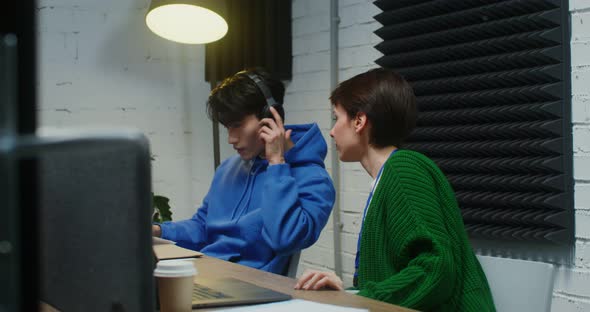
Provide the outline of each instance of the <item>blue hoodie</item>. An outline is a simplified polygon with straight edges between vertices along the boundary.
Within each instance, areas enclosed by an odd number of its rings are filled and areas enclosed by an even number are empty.
[[[163,238],[175,241],[182,247],[198,250],[210,256],[271,272],[281,274],[285,272],[290,255],[315,243],[328,219],[335,200],[335,191],[331,180],[324,166],[327,147],[317,124],[285,126],[292,131],[291,138],[294,143],[293,147],[285,153],[285,163],[269,166],[267,161],[258,157],[247,162],[236,155],[225,160],[217,169],[208,193],[204,199],[202,205],[191,219],[175,222],[166,222],[161,225]]]

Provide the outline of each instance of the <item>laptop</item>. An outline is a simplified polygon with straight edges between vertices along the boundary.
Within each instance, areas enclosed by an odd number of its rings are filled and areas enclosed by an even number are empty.
[[[291,299],[290,295],[278,292],[236,279],[232,278],[197,278],[193,288],[192,304],[194,308],[214,307],[225,306],[253,304],[265,303],[283,301]]]

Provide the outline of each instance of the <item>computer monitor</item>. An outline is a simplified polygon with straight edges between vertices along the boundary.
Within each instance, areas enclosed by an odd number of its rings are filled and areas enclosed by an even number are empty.
[[[41,275],[41,300],[61,311],[154,311],[153,257],[151,237],[151,195],[150,156],[147,139],[139,133],[131,131],[122,131],[87,133],[74,132],[39,136],[43,152],[36,154],[39,160]],[[26,146],[22,152],[27,153]]]
[[[4,2],[3,12],[19,18],[4,18],[0,23],[0,197],[2,201],[0,227],[0,311],[38,311],[39,302],[44,301],[63,311],[154,311],[153,262],[151,243],[151,198],[150,161],[147,140],[138,132],[94,133],[36,137],[37,37],[36,19],[38,8],[36,0],[20,0]]]
[[[36,190],[36,163],[34,159],[24,159],[17,156],[18,137],[33,134],[36,128],[36,44],[37,40],[35,23],[37,10],[36,1],[32,0],[4,2],[2,11],[4,15],[0,22],[0,197],[2,201],[0,208],[2,215],[0,219],[0,282],[0,311],[27,311],[37,309],[38,287],[38,237],[36,220],[38,219],[35,194]],[[8,14],[17,18],[7,18]]]

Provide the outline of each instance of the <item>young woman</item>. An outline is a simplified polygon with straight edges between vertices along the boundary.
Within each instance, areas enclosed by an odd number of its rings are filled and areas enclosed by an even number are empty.
[[[371,70],[341,83],[332,93],[330,99],[333,105],[336,122],[330,133],[336,143],[340,160],[346,162],[358,161],[374,180],[364,211],[362,227],[359,236],[355,267],[354,285],[362,296],[424,311],[495,311],[494,305],[486,278],[468,240],[453,190],[440,169],[427,157],[417,152],[397,148],[414,128],[417,111],[412,87],[400,76],[389,70],[380,68]],[[325,288],[341,290],[343,283],[333,272],[306,271],[295,285],[296,289],[315,290]]]

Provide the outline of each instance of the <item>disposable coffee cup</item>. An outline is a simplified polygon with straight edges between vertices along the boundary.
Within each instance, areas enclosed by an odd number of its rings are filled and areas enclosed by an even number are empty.
[[[197,272],[192,261],[182,260],[162,260],[157,263],[157,267],[154,271],[154,275],[157,279],[160,305],[160,312],[177,312],[192,311],[192,302],[193,280]]]

